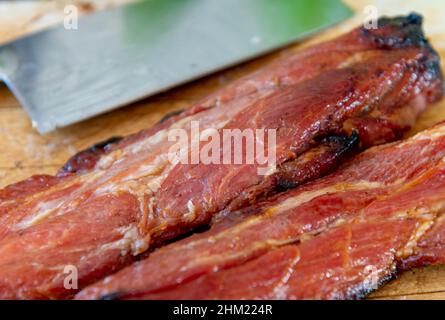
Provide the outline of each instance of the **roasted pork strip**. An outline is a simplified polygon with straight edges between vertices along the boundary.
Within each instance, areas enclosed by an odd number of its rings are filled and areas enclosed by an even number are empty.
[[[71,159],[57,177],[38,176],[0,190],[0,298],[61,298],[71,296],[76,291],[63,288],[65,266],[75,266],[79,273],[79,289],[121,268],[141,254],[209,222],[219,212],[229,212],[282,190],[314,179],[333,170],[342,161],[361,148],[395,139],[409,127],[426,106],[442,97],[442,78],[437,55],[425,40],[421,30],[421,20],[417,15],[379,20],[379,28],[375,30],[357,29],[335,40],[292,54],[204,99],[190,109],[168,119],[150,129],[111,144],[102,144]],[[168,152],[175,142],[167,141],[170,129],[189,129],[192,121],[198,121],[202,130],[207,128],[224,129],[277,129],[277,169],[268,175],[257,175],[257,165],[185,165],[169,161]]]
[[[445,202],[445,122],[402,142],[373,148],[352,159],[333,174],[237,212],[219,218],[210,230],[177,242],[155,251],[146,259],[134,264],[79,293],[77,298],[130,299],[346,299],[363,297],[391,277],[402,264],[408,269],[408,262],[438,263],[445,260],[443,243]]]

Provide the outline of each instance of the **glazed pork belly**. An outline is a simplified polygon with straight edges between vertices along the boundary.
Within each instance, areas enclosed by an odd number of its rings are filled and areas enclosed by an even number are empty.
[[[428,105],[442,97],[443,82],[438,57],[422,34],[420,16],[413,14],[405,17],[379,19],[378,29],[359,28],[334,40],[297,52],[292,52],[253,74],[245,76],[197,103],[189,109],[166,119],[157,125],[132,136],[99,144],[72,157],[56,176],[35,176],[0,190],[0,297],[13,299],[68,298],[77,292],[64,286],[66,265],[77,269],[80,289],[124,267],[146,253],[211,222],[214,217],[224,215],[320,177],[334,170],[346,159],[370,146],[398,139]],[[189,132],[194,122],[198,122],[201,129],[213,129],[221,136],[225,129],[244,130],[276,130],[275,152],[276,162],[272,169],[258,175],[259,164],[186,164],[170,159],[170,149],[178,142],[168,139],[172,130],[184,129]],[[203,142],[199,148],[204,149],[210,142]]]

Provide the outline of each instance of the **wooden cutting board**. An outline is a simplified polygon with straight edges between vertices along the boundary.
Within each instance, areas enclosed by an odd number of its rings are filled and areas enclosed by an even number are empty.
[[[154,124],[169,112],[185,108],[198,99],[222,86],[229,81],[237,78],[280,56],[283,51],[299,49],[304,46],[334,37],[362,23],[365,15],[364,8],[368,5],[374,5],[380,14],[388,15],[405,14],[412,11],[420,12],[424,17],[426,33],[445,62],[445,3],[437,0],[344,0],[358,13],[354,18],[307,41],[246,64],[212,76],[81,123],[41,136],[31,126],[31,122],[20,105],[4,86],[0,83],[0,188],[16,181],[26,178],[31,175],[44,173],[53,174],[70,156],[94,143],[113,136],[119,136],[131,134]],[[0,43],[30,32],[38,30],[62,19],[63,5],[53,1],[41,3],[35,2],[10,3],[4,0],[0,5]],[[445,299],[445,266],[436,266],[407,272],[370,296],[376,299]],[[428,127],[445,118],[445,99],[430,108],[421,118],[409,134]],[[82,13],[96,10],[133,0],[78,0]],[[66,3],[74,1],[62,1]]]

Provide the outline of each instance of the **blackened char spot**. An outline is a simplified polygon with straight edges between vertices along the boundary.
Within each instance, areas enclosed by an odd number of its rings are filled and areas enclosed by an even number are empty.
[[[334,144],[340,146],[336,153],[343,154],[349,151],[353,148],[358,145],[359,141],[359,135],[357,131],[353,130],[350,136],[342,136],[334,135],[323,138],[323,142],[326,142],[330,144]]]
[[[167,114],[156,124],[161,124],[168,120],[169,119],[184,112],[184,110],[182,109],[180,110],[174,111]]]
[[[382,277],[378,279],[377,283],[373,283],[369,281],[364,281],[359,285],[355,287],[349,288],[345,294],[345,296],[335,296],[331,298],[338,300],[360,300],[364,298],[391,280],[396,278],[397,274],[397,271],[391,271]]]
[[[405,27],[409,25],[415,25],[420,27],[422,24],[423,19],[421,15],[417,13],[413,12],[412,12],[406,16],[391,17],[383,17],[379,19],[378,23],[379,27],[389,26],[387,25],[395,26],[399,28],[401,28]]]
[[[101,156],[109,151],[110,147],[114,144],[118,142],[123,138],[120,137],[113,137],[111,138],[96,144],[76,154],[68,160],[64,166],[59,170],[58,174],[59,176],[63,175],[67,173],[80,173],[92,169]]]
[[[361,28],[361,33],[364,38],[373,42],[378,48],[387,49],[396,48],[419,47],[427,46],[428,42],[424,35],[421,25],[422,25],[422,16],[416,13],[412,13],[406,16],[401,16],[393,18],[383,17],[378,20],[378,29]]]
[[[100,300],[117,300],[122,299],[125,295],[124,293],[118,292],[113,292],[104,295],[100,297]]]
[[[329,173],[335,169],[348,157],[358,149],[359,143],[359,136],[358,132],[354,130],[350,136],[333,135],[322,138],[318,146],[301,155],[297,159],[285,163],[279,168],[279,172],[277,176],[276,191],[281,192],[298,186],[308,181],[316,179]]]

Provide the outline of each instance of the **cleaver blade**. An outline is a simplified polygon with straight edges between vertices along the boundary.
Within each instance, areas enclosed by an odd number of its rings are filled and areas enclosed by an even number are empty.
[[[78,29],[66,29],[63,24],[0,46],[0,73],[1,77],[31,117],[33,125],[41,133],[47,133],[57,128],[69,125],[166,90],[189,81],[258,56],[300,39],[314,32],[351,17],[352,11],[338,0],[146,0],[78,18]]]

